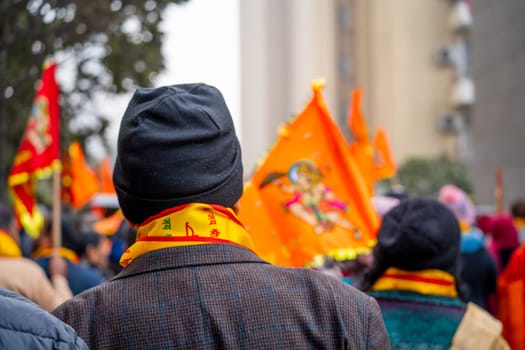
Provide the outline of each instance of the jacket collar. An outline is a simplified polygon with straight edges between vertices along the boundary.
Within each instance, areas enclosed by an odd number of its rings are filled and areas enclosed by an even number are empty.
[[[110,280],[126,278],[135,275],[169,269],[174,269],[207,265],[215,265],[231,263],[258,263],[269,264],[251,251],[241,246],[234,244],[203,244],[197,245],[166,248],[152,251],[140,256]]]

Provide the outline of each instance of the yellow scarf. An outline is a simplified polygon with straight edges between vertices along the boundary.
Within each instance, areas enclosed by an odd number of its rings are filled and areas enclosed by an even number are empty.
[[[0,257],[18,258],[22,256],[21,250],[16,242],[6,231],[0,230]]]
[[[171,247],[215,243],[234,243],[245,247],[253,251],[253,243],[250,236],[245,229],[232,209],[227,208],[217,205],[198,203],[191,203],[166,210],[148,220],[138,227],[137,231],[136,242],[124,252],[120,260],[120,265],[126,267],[139,256],[148,252],[164,248]]]
[[[60,256],[68,260],[73,263],[78,263],[80,260],[79,256],[72,250],[64,247],[60,247],[58,250],[59,256]],[[37,259],[43,257],[51,257],[53,254],[53,248],[51,247],[39,247],[32,255],[33,259]]]
[[[459,220],[459,224],[461,233],[464,233],[470,231],[471,227],[471,225],[463,220]]]
[[[397,290],[409,291],[429,295],[434,295],[452,297],[457,297],[457,291],[455,285],[455,278],[450,274],[442,270],[432,269],[416,271],[407,271],[391,267],[378,279],[372,287],[372,291]]]

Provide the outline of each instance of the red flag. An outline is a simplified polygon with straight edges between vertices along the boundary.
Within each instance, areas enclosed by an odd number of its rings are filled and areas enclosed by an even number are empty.
[[[314,86],[314,95],[304,110],[289,124],[282,129],[278,140],[251,179],[258,192],[258,196],[274,228],[278,233],[289,254],[293,266],[303,266],[319,255],[330,255],[339,260],[351,259],[361,252],[368,252],[375,241],[375,233],[379,223],[379,219],[372,206],[366,186],[350,153],[344,138],[330,116],[324,102],[319,86]],[[266,231],[268,224],[259,222],[267,216],[259,217],[254,215],[251,220],[243,220],[257,245],[257,237],[264,237],[264,232],[253,232],[261,227]]]
[[[53,170],[59,171],[60,167],[59,127],[60,113],[58,98],[59,90],[55,78],[56,63],[45,63],[42,78],[34,99],[30,116],[20,145],[8,176],[8,183],[13,200],[15,212],[19,221],[31,237],[37,237],[43,224],[43,217],[37,208],[34,193],[35,180],[50,176]]]

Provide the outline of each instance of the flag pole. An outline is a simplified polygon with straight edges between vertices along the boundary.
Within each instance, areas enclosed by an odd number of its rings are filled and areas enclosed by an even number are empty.
[[[502,170],[499,166],[496,170],[496,184],[494,193],[496,205],[496,211],[499,215],[500,214],[504,212],[504,194],[503,179],[503,175]]]
[[[58,251],[62,244],[61,239],[61,216],[60,185],[60,176],[61,174],[59,166],[53,170],[52,187],[53,196],[52,207],[52,229],[53,253],[55,256],[59,256]]]

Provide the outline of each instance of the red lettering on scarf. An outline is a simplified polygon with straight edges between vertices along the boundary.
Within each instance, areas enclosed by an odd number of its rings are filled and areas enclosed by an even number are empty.
[[[209,225],[216,225],[216,220],[213,213],[209,213],[208,215]]]
[[[193,228],[189,225],[189,222],[187,222],[185,223],[186,237],[190,237],[191,235],[191,237],[195,236]]]

